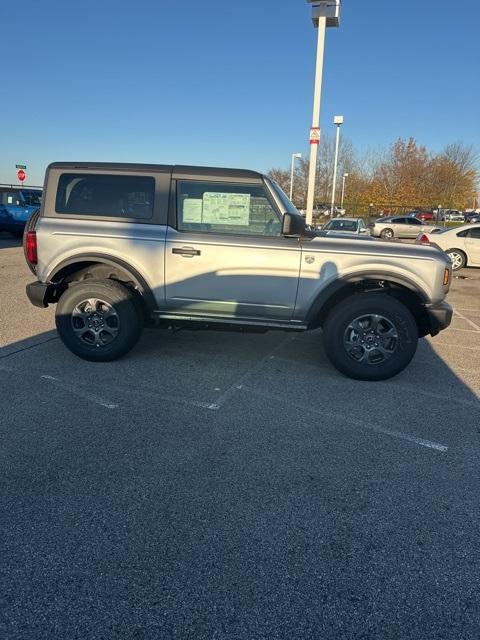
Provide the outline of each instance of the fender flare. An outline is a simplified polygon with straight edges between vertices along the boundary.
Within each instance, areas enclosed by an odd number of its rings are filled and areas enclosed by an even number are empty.
[[[405,276],[389,272],[363,271],[338,278],[322,289],[312,303],[307,313],[306,320],[307,324],[313,323],[320,314],[322,310],[331,298],[343,289],[351,288],[352,285],[367,281],[384,281],[396,284],[407,289],[419,298],[422,304],[427,304],[430,300],[428,294],[413,281]]]
[[[119,267],[130,276],[132,280],[141,293],[149,310],[153,310],[157,308],[157,304],[152,290],[142,275],[133,267],[125,261],[118,257],[100,253],[82,253],[71,257],[60,262],[49,272],[47,280],[51,282],[55,282],[55,276],[66,267],[74,265],[78,263],[89,262],[108,265],[112,267]]]

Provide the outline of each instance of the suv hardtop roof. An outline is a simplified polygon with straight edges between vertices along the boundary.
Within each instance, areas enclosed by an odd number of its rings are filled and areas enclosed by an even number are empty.
[[[128,163],[90,162],[54,162],[49,165],[47,169],[65,169],[72,170],[77,169],[84,170],[88,169],[95,170],[149,172],[172,173],[173,176],[178,177],[193,175],[240,178],[248,178],[257,180],[263,178],[263,174],[255,171],[243,169],[198,166],[180,165],[171,165]]]

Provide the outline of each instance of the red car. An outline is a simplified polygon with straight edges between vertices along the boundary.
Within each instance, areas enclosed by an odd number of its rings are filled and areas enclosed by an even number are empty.
[[[433,212],[431,211],[423,211],[416,215],[420,220],[425,221],[433,221],[435,217]]]

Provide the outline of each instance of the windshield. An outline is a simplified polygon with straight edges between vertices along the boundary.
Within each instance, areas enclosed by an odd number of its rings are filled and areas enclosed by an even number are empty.
[[[29,206],[41,206],[41,200],[42,192],[39,190],[22,190],[22,194],[24,199],[25,204]]]
[[[273,180],[267,177],[266,180],[272,189],[280,200],[284,209],[283,213],[290,213],[301,216],[301,214],[289,199],[283,191],[281,187]]]
[[[324,229],[328,230],[349,231],[357,231],[357,222],[352,220],[332,220],[325,225]]]

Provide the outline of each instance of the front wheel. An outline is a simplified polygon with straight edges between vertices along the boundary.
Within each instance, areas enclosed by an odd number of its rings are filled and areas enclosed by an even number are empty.
[[[389,295],[364,293],[349,297],[332,309],[323,326],[325,352],[332,364],[341,372],[347,376],[355,379],[371,381],[388,379],[398,374],[408,365],[415,354],[418,342],[418,329],[415,320],[407,307]]]
[[[72,284],[61,296],[56,309],[56,325],[59,334],[66,347],[76,355],[86,360],[104,362],[116,360],[130,351],[139,339],[142,329],[142,324],[132,292],[120,283],[110,280],[90,280]]]

